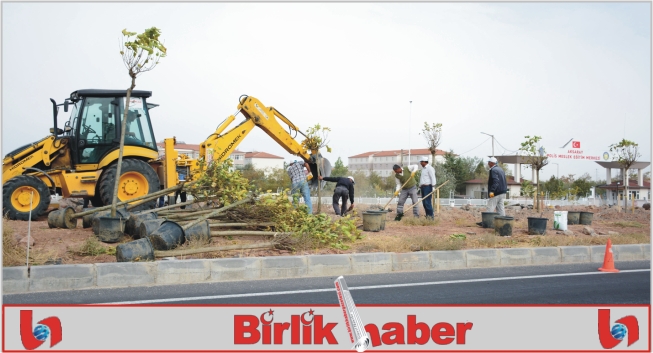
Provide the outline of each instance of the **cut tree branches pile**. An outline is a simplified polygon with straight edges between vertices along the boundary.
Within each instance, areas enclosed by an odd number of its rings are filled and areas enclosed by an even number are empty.
[[[134,241],[119,244],[116,248],[116,257],[119,262],[153,260],[158,257],[163,257],[232,250],[273,248],[296,251],[329,247],[337,249],[346,249],[354,242],[363,236],[356,226],[358,219],[355,215],[332,220],[327,214],[308,214],[305,204],[294,207],[286,191],[280,194],[259,194],[237,170],[233,170],[231,160],[218,163],[211,163],[197,180],[176,188],[166,189],[185,191],[193,195],[193,201],[139,212],[130,212],[128,208],[120,209],[119,213],[127,225],[125,231]],[[98,227],[92,226],[103,213],[95,213],[91,222],[83,222],[84,227],[92,227],[99,240],[106,242],[116,242],[120,239],[109,241],[99,233]],[[231,245],[211,246],[212,239],[218,238],[231,240]],[[236,245],[233,237],[245,236],[248,240],[239,238]]]

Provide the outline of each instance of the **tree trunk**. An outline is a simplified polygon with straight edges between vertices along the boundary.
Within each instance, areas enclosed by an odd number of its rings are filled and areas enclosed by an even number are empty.
[[[629,182],[628,177],[628,169],[626,168],[624,168],[624,213],[627,213],[627,209],[628,193],[628,186]]]
[[[537,209],[536,207],[537,212],[540,212],[540,200],[539,195],[540,197],[539,190],[539,169],[536,169],[536,197]]]
[[[117,195],[119,188],[121,173],[121,168],[123,156],[124,148],[124,140],[126,132],[127,117],[129,105],[130,100],[132,91],[135,86],[135,76],[132,76],[132,80],[131,85],[128,89],[126,93],[125,107],[124,107],[121,131],[119,150],[119,155],[117,165],[116,178],[114,186],[112,206],[111,209],[111,217],[116,217],[116,213],[117,203],[118,198]]]
[[[318,180],[317,185],[318,183],[317,194],[317,214],[321,213],[321,186],[322,182],[318,179],[321,175],[321,170],[322,158],[319,157],[319,151],[318,149],[317,160],[317,171],[318,175],[317,176]]]
[[[435,170],[435,157],[436,153],[434,149],[431,153],[432,158],[431,160],[432,166]],[[436,198],[435,195],[432,195],[432,208],[435,209],[436,202]],[[438,194],[439,196],[439,192],[438,190]],[[437,180],[436,183],[437,185]]]

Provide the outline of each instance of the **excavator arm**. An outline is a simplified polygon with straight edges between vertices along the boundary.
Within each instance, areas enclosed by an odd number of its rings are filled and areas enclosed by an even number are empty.
[[[289,134],[294,131],[305,136],[293,123],[277,110],[273,107],[267,107],[259,100],[253,97],[243,96],[240,100],[238,107],[239,111],[250,120],[251,120],[287,151],[291,154],[302,157],[307,162],[314,161],[308,151]],[[276,118],[280,120],[288,126],[288,131],[281,126]]]
[[[220,124],[214,133],[209,136],[200,146],[200,156],[205,157],[207,162],[214,161],[221,161],[229,157],[232,152],[255,127],[259,127],[288,152],[301,158],[306,162],[315,164],[317,151],[308,151],[290,134],[294,132],[306,136],[290,120],[273,107],[267,107],[259,100],[250,96],[242,96],[237,107],[238,111],[244,115],[246,119],[238,125],[223,133],[226,128],[235,120],[235,115],[231,115]],[[287,125],[287,129],[282,126],[279,121]]]
[[[319,156],[318,151],[308,151],[290,134],[294,133],[304,135],[290,120],[273,107],[267,107],[259,100],[250,96],[241,96],[237,107],[238,111],[224,120],[208,138],[200,144],[199,155],[207,164],[213,161],[225,161],[255,127],[259,127],[288,152],[301,158],[310,165],[312,174],[317,176],[317,166],[319,162],[321,166],[320,174],[324,176],[330,176],[331,166],[328,160]],[[166,157],[165,178],[168,187],[179,181],[177,173],[189,174],[192,179],[201,172],[201,163],[197,160],[186,158],[181,158],[174,150],[174,139],[166,139],[165,150]],[[245,117],[244,121],[225,132],[234,121],[237,113],[242,113]],[[317,186],[317,178],[313,178],[312,182],[313,186]],[[285,129],[279,121],[288,126]],[[174,166],[176,170],[166,166]]]

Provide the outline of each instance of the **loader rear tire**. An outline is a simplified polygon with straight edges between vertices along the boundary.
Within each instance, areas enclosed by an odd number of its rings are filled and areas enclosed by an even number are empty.
[[[8,180],[3,187],[3,214],[12,220],[28,220],[30,215],[30,200],[32,204],[31,213],[31,219],[35,220],[45,212],[50,204],[50,191],[45,183],[40,179],[34,176],[26,175],[21,175]]]
[[[118,202],[127,200],[153,193],[159,190],[159,180],[158,176],[152,167],[145,162],[137,159],[124,159],[122,162],[121,175],[118,191]],[[117,171],[117,164],[114,164],[104,170],[102,174],[99,187],[100,197],[104,205],[111,205],[113,198],[113,193]],[[156,206],[156,200],[152,200],[133,209],[133,211],[152,209]]]
[[[95,196],[91,197],[90,200],[90,204],[94,207],[99,207],[104,206],[104,202],[103,204],[102,199],[100,196],[99,185],[98,183],[98,189],[97,187]]]

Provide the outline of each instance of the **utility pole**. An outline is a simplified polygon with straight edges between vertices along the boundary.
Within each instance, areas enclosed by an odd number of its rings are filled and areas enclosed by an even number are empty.
[[[495,157],[494,150],[494,135],[489,134],[482,132],[481,133],[492,137],[492,157]]]
[[[411,125],[412,111],[412,101],[413,100],[409,101],[409,130],[408,149],[408,164],[409,166],[411,162],[410,158],[411,154],[410,143],[411,132],[411,128],[410,123]]]

